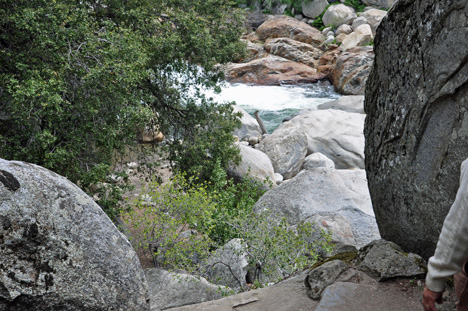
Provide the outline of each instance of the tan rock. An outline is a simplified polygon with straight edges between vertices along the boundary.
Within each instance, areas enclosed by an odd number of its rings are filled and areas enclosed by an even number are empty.
[[[348,35],[344,33],[342,33],[338,35],[335,38],[336,42],[341,43],[344,41],[344,40]]]
[[[261,41],[259,37],[256,32],[250,32],[250,33],[243,36],[242,35],[242,39],[255,43],[261,43]]]
[[[367,22],[371,27],[373,35],[375,35],[377,27],[379,26],[382,19],[386,16],[387,12],[383,10],[376,9],[373,9],[360,13],[359,17],[365,17],[367,21]]]
[[[242,62],[248,62],[255,59],[261,58],[267,55],[263,45],[259,43],[249,42],[251,41],[246,41],[247,47],[247,51],[248,53],[245,59],[242,60]]]
[[[335,90],[344,95],[364,95],[365,85],[373,63],[374,57],[373,47],[369,46],[365,46],[363,47],[356,47],[343,52],[337,60],[333,70],[329,77],[333,84],[334,84]]]
[[[357,46],[364,46],[372,42],[373,36],[371,26],[367,24],[363,24],[363,25],[358,26],[353,33],[349,34],[343,41],[341,46],[340,47],[341,50],[344,51],[348,50]]]
[[[288,16],[282,15],[276,16],[270,18],[261,25],[257,30],[258,37],[265,42],[269,38],[275,38],[284,37],[293,39],[302,42],[318,46],[319,45],[324,42],[325,38],[319,30],[305,23]]]
[[[265,50],[271,54],[275,55],[307,65],[316,68],[317,66],[317,61],[323,53],[323,51],[308,44],[297,41],[292,39],[286,38],[277,38],[273,39],[268,39],[265,45]]]
[[[248,63],[236,64],[232,63],[227,65],[225,68],[225,77],[228,82],[235,83],[243,83],[263,85],[273,85],[317,82],[325,77],[323,74],[317,74],[316,70],[306,65],[295,62],[277,56],[269,55],[263,58],[254,60]]]

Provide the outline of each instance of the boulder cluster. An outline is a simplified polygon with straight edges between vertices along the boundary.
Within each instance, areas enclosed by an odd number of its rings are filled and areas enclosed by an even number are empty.
[[[332,232],[333,242],[360,247],[380,237],[376,222],[368,189],[366,175],[364,168],[364,138],[363,131],[365,115],[363,111],[364,95],[342,96],[338,99],[321,105],[316,109],[304,111],[284,122],[271,134],[261,135],[261,130],[255,119],[239,107],[235,108],[243,113],[243,125],[236,133],[240,141],[238,144],[242,157],[240,164],[230,167],[229,174],[235,178],[242,178],[248,171],[250,177],[262,181],[268,179],[273,182],[273,187],[266,192],[255,205],[255,210],[259,212],[266,210],[272,211],[279,217],[285,217],[292,226],[304,221],[314,223],[315,228]]]
[[[384,10],[368,6],[362,13],[356,13],[355,9],[344,4],[328,5],[328,0],[304,2],[303,12],[309,16],[317,16],[310,11],[320,12],[325,28],[321,31],[311,25],[315,20],[300,16],[294,18],[284,15],[267,16],[254,32],[245,35],[242,39],[246,42],[249,53],[245,58],[229,64],[224,67],[226,80],[233,83],[244,83],[262,85],[275,85],[305,83],[312,83],[326,79],[330,80],[339,93],[347,95],[364,95],[365,84],[373,63],[374,55],[372,45],[376,29],[388,12]]]

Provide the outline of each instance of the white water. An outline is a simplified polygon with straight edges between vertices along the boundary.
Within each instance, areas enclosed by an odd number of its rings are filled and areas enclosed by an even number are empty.
[[[326,82],[300,85],[286,86],[255,86],[243,84],[226,84],[222,89],[221,94],[208,94],[218,102],[233,101],[252,115],[257,110],[259,110],[259,114],[263,121],[269,133],[270,133],[279,126],[284,118],[305,109],[316,109],[318,105],[338,98],[341,96],[333,90],[333,86]]]

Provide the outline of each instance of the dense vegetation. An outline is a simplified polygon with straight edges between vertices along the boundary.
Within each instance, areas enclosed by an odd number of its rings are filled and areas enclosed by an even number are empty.
[[[111,217],[121,214],[135,232],[134,247],[148,252],[155,265],[183,269],[201,275],[208,271],[199,262],[225,243],[237,238],[243,242],[255,271],[253,277],[258,283],[264,275],[281,278],[312,262],[323,247],[328,247],[328,235],[313,232],[311,224],[302,224],[293,228],[270,213],[254,214],[253,206],[263,192],[260,186],[248,180],[237,184],[227,178],[225,170],[229,164],[238,160],[239,152],[233,145],[232,130],[241,124],[237,115],[233,113],[232,103],[218,104],[203,95],[206,88],[217,89],[220,77],[214,65],[242,57],[245,47],[239,40],[242,33],[243,18],[236,2],[227,0],[0,0],[0,157],[39,164],[69,178],[91,195]],[[137,133],[161,131],[166,137],[162,153],[178,172],[168,185],[153,184],[130,209],[123,211],[121,197],[126,178],[125,172],[120,172],[122,184],[113,185],[109,183],[116,159],[138,143]]]
[[[124,214],[124,222],[133,229],[131,241],[143,260],[151,260],[153,265],[159,267],[169,267],[186,271],[198,276],[209,277],[215,264],[226,265],[235,278],[240,278],[232,271],[236,271],[229,260],[219,258],[214,262],[209,260],[222,248],[229,253],[246,257],[249,262],[249,281],[256,286],[263,286],[267,283],[278,281],[315,262],[322,253],[330,251],[330,235],[322,231],[317,233],[311,223],[301,223],[295,226],[290,226],[285,218],[279,217],[268,210],[253,212],[253,206],[264,192],[260,184],[246,177],[243,182],[236,184],[226,178],[225,172],[216,164],[212,182],[199,183],[183,175],[176,175],[169,184],[161,185],[152,182],[147,190],[135,203],[134,208]],[[237,239],[242,243],[242,249],[235,249],[235,245],[227,242]],[[241,290],[248,290],[242,286]],[[243,283],[238,279],[239,285]]]
[[[242,16],[229,0],[102,0],[73,1],[69,0],[0,0],[0,157],[36,163],[59,173],[78,183],[89,192],[95,191],[97,182],[105,182],[113,161],[118,153],[135,144],[137,130],[161,130],[166,135],[169,148],[167,154],[175,165],[186,171],[198,171],[208,177],[217,160],[223,166],[236,157],[236,150],[232,146],[232,129],[240,124],[229,105],[217,105],[202,95],[201,88],[215,88],[220,77],[212,71],[214,64],[226,62],[242,54],[244,48],[239,39],[242,32]],[[108,198],[99,202],[110,214],[116,201]],[[113,191],[115,197],[120,191]]]

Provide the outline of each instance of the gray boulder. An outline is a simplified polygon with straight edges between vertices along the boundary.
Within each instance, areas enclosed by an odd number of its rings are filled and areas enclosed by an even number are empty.
[[[67,179],[39,166],[17,161],[6,161],[0,158],[0,267],[0,310],[40,311],[45,310],[149,310],[146,279],[138,258],[129,242],[95,202],[81,190]]]
[[[349,266],[340,260],[333,260],[323,264],[316,268],[311,270],[307,275],[304,282],[307,289],[307,294],[310,298],[315,300],[320,299],[322,293],[326,287],[334,283],[340,275],[340,274],[349,269]]]
[[[314,223],[317,229],[332,230],[332,240],[359,247],[363,246],[380,237],[373,213],[365,177],[365,172],[361,170],[337,170],[326,168],[316,168],[318,169],[301,171],[297,176],[264,194],[254,206],[255,211],[269,210],[279,217],[285,217],[293,225],[305,221]]]
[[[358,257],[362,259],[362,261],[359,266],[360,270],[374,277],[379,281],[383,281],[391,278],[400,277],[421,277],[425,275],[426,262],[418,255],[411,253],[404,253],[402,249],[395,243],[383,240],[376,240],[369,244],[359,250]]]
[[[377,27],[379,26],[383,18],[387,15],[387,11],[376,9],[365,10],[367,11],[360,13],[360,15],[358,16],[365,18],[367,22],[371,27],[373,35],[375,36]]]
[[[209,283],[205,278],[197,278],[191,275],[184,273],[176,273],[156,268],[144,269],[148,284],[150,303],[150,311],[157,311],[164,310],[171,308],[219,299],[223,297],[222,293],[230,290],[225,287]]]
[[[246,277],[248,270],[248,259],[247,254],[245,251],[245,246],[240,239],[233,239],[220,248],[216,250],[214,254],[207,260],[206,267],[208,279],[213,283],[229,287],[236,291],[245,290],[246,288]]]
[[[342,110],[347,112],[360,113],[364,114],[364,95],[350,95],[348,96],[342,96],[336,100],[325,103],[319,105],[317,109],[322,110],[327,109],[331,109]]]
[[[305,170],[309,170],[314,169],[320,167],[333,168],[334,170],[335,166],[334,162],[321,153],[319,151],[308,156],[304,159],[303,167],[301,167]]]
[[[248,137],[260,137],[262,136],[262,132],[260,127],[258,123],[255,118],[250,115],[250,114],[240,107],[238,106],[234,106],[234,112],[240,112],[242,113],[241,122],[241,127],[238,129],[234,130],[233,134],[239,137],[239,140],[243,140]]]
[[[282,130],[284,131],[276,131],[262,140],[258,147],[258,149],[262,151],[271,159],[275,172],[281,174],[285,179],[289,179],[296,175],[301,169],[305,157],[307,153],[307,137],[302,129],[296,127],[292,127]]]
[[[327,0],[310,0],[308,1],[303,1],[302,4],[302,13],[306,16],[313,19],[320,15],[321,15],[328,5],[329,4]]]
[[[367,19],[365,17],[361,16],[357,17],[357,18],[353,20],[352,25],[351,25],[354,30],[358,28],[356,27],[362,26],[360,25],[368,24]]]
[[[344,24],[338,27],[335,33],[337,36],[341,34],[345,34],[347,35],[351,33],[352,33],[353,29],[350,25]]]
[[[419,254],[426,258],[433,254],[443,222],[456,194],[459,182],[460,164],[467,158],[468,130],[468,89],[464,86],[468,80],[468,65],[466,61],[467,40],[459,40],[468,36],[465,13],[468,9],[468,3],[464,1],[416,1],[399,0],[379,26],[375,42],[376,61],[368,81],[365,106],[368,117],[366,123],[366,166],[372,198],[376,215],[383,238],[398,243],[404,250]]]
[[[361,114],[328,109],[329,110],[310,110],[300,114],[289,121],[283,123],[275,130],[275,134],[280,136],[290,128],[299,128],[303,129],[307,137],[308,145],[307,155],[317,152],[320,152],[333,161],[337,169],[360,168],[364,168],[364,144],[363,127],[365,115]]]
[[[249,147],[247,142],[247,146],[242,144],[238,144],[239,150],[240,148],[241,162],[237,165],[231,165],[228,169],[228,175],[238,181],[242,180],[249,172],[249,177],[259,181],[263,182],[267,179],[273,182],[275,180],[274,173],[274,169],[270,159],[266,154],[260,151],[253,148]],[[265,185],[265,188],[268,189],[268,185]]]
[[[357,17],[354,9],[343,4],[334,5],[330,6],[324,14],[322,20],[325,26],[333,26],[338,27],[343,24],[350,24],[353,19]]]

